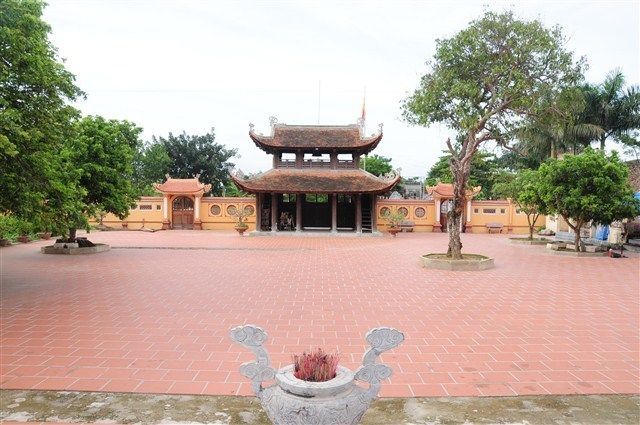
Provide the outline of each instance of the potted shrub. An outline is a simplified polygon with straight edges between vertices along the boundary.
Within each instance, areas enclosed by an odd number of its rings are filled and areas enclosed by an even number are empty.
[[[404,220],[405,216],[403,212],[397,211],[387,211],[382,217],[388,221],[388,227],[387,231],[394,237],[395,237],[397,233],[401,232],[400,223]]]
[[[233,217],[235,217],[236,221],[234,228],[239,234],[241,237],[248,228],[248,224],[246,222],[246,217],[250,215],[247,211],[236,209],[232,214]]]
[[[19,236],[17,237],[17,241],[23,243],[28,243],[30,240],[29,234],[32,232],[33,228],[32,224],[24,220],[18,220],[18,223],[17,228]]]
[[[256,355],[256,361],[242,364],[239,372],[252,381],[252,388],[272,422],[278,424],[357,424],[379,392],[381,381],[390,377],[393,371],[387,366],[375,362],[381,353],[396,347],[404,340],[404,335],[396,329],[388,328],[376,328],[369,331],[365,337],[370,346],[363,358],[363,364],[355,373],[345,367],[338,365],[338,356],[325,353],[321,350],[300,356],[294,356],[294,364],[286,366],[276,372],[270,365],[268,354],[262,345],[267,340],[267,333],[262,329],[253,325],[238,326],[231,330],[231,339],[249,349]],[[266,388],[262,386],[262,382],[275,379],[275,384]],[[364,388],[355,384],[355,380],[369,383],[369,388]]]
[[[6,215],[0,215],[0,246],[11,246],[11,239],[17,234],[18,230],[18,223],[15,217]]]

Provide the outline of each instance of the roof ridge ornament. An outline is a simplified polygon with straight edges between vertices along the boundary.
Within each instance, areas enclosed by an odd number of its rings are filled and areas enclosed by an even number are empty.
[[[278,121],[277,117],[273,116],[269,116],[269,121],[271,129],[271,135],[273,136],[275,133],[275,127],[278,123]]]
[[[253,123],[249,122],[249,130],[250,132],[254,132],[254,129],[255,125]]]

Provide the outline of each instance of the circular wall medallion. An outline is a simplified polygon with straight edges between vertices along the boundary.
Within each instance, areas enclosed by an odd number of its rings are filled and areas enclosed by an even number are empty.
[[[218,205],[212,205],[210,208],[210,213],[215,216],[220,215],[221,213],[221,207]]]
[[[422,207],[417,207],[414,212],[414,213],[417,218],[421,218],[425,217],[426,213],[426,210]]]
[[[229,205],[226,210],[226,211],[228,215],[232,215],[236,214],[237,210],[237,207],[234,205]]]
[[[382,207],[380,210],[380,217],[383,217],[390,213],[390,209],[387,207]]]
[[[398,207],[398,212],[399,212],[403,214],[405,218],[408,216],[408,209],[404,207],[400,207],[399,209]]]
[[[244,212],[249,215],[253,215],[255,211],[255,208],[251,205],[246,205],[244,208]]]

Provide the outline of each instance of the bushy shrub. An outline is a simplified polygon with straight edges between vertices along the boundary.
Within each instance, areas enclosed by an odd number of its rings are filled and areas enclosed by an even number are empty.
[[[0,215],[0,239],[14,239],[18,236],[19,232],[19,221],[15,217],[11,216],[4,215]]]

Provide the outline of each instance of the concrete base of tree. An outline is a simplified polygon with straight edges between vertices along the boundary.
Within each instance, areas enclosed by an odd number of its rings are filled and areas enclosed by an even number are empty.
[[[551,240],[550,239],[538,238],[531,239],[525,238],[509,238],[509,239],[512,244],[533,245],[544,245],[548,244]]]
[[[463,260],[456,260],[446,257],[446,254],[442,253],[431,253],[433,254],[422,255],[421,260],[422,266],[429,269],[447,270],[456,271],[478,271],[490,269],[494,267],[494,258],[476,254],[463,254]]]
[[[547,248],[547,252],[553,255],[560,255],[578,257],[602,257],[606,255],[606,252],[577,252],[573,250],[561,249],[555,249]]]
[[[41,253],[46,254],[73,255],[78,255],[93,254],[103,252],[110,250],[110,246],[106,244],[96,244],[92,247],[77,247],[65,248],[52,246],[42,247],[41,249]]]

